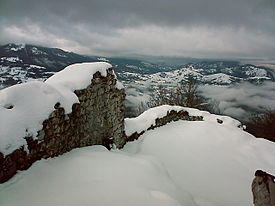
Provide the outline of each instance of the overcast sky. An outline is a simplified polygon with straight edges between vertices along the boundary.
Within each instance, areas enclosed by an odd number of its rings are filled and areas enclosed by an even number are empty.
[[[44,46],[57,47],[84,54],[114,56],[151,55],[219,58],[249,58],[253,57],[268,58],[275,57],[275,0],[96,0],[0,0],[0,44],[13,42],[38,44]]]

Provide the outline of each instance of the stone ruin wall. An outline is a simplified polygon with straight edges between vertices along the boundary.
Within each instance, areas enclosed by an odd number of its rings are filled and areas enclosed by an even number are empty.
[[[28,152],[25,151],[23,147],[16,150],[10,154],[5,156],[0,152],[0,183],[5,182],[15,175],[18,170],[26,170],[35,162],[43,158],[55,157],[76,148],[94,145],[103,145],[109,148],[113,143],[119,148],[123,147],[126,142],[136,140],[145,132],[167,124],[167,123],[180,120],[197,121],[203,121],[203,116],[189,116],[188,112],[183,110],[178,112],[173,110],[168,112],[166,116],[156,119],[154,125],[139,133],[136,132],[126,138],[124,127],[124,108],[125,93],[124,89],[120,90],[116,88],[116,80],[114,75],[112,69],[108,69],[107,73],[107,77],[103,77],[99,72],[95,73],[90,85],[86,89],[74,91],[77,96],[78,96],[80,103],[72,105],[72,113],[66,114],[64,109],[58,102],[54,106],[55,110],[50,115],[48,119],[44,120],[42,130],[39,131],[36,139],[31,136],[25,137],[27,142]]]
[[[125,92],[116,88],[116,80],[114,75],[112,69],[108,69],[107,73],[107,77],[103,77],[99,72],[95,73],[90,85],[86,89],[74,91],[77,96],[78,96],[80,103],[72,105],[72,113],[65,114],[65,110],[58,103],[54,106],[55,110],[50,115],[48,119],[43,122],[43,128],[38,133],[36,139],[31,136],[25,137],[27,142],[28,152],[25,151],[23,147],[16,150],[10,154],[5,156],[0,152],[0,183],[3,183],[15,175],[18,170],[25,170],[31,166],[34,162],[43,158],[55,157],[75,148],[99,144],[109,148],[111,144],[115,144],[120,149],[126,142],[124,127],[124,106]]]
[[[136,132],[127,137],[127,141],[133,141],[137,139],[143,134],[146,132],[146,131],[155,129],[155,128],[163,126],[171,122],[180,120],[195,121],[203,121],[203,117],[201,116],[189,116],[189,114],[188,112],[183,110],[179,111],[172,110],[167,112],[166,116],[163,116],[165,117],[155,119],[155,123],[145,130],[138,133],[139,132]]]

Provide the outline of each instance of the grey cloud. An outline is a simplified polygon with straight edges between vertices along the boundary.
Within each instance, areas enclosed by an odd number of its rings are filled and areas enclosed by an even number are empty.
[[[226,108],[223,112],[223,114],[230,116],[235,117],[239,119],[243,120],[244,117],[246,117],[247,113],[244,109],[237,107],[230,107]]]
[[[157,55],[202,56],[208,57],[221,56],[235,57],[240,55],[245,56],[273,56],[275,52],[274,36],[275,30],[275,4],[273,0],[177,0],[170,1],[164,0],[76,0],[49,0],[45,1],[39,0],[1,0],[0,13],[0,28],[1,32],[0,43],[6,43],[12,41],[43,44],[41,45],[57,46],[83,53],[100,53],[110,55],[118,54],[122,55],[132,53]],[[147,37],[153,42],[147,41],[144,45],[142,40]],[[210,39],[203,40],[210,43],[208,45],[200,41],[206,37]],[[193,35],[192,30],[196,30],[197,35]],[[247,37],[243,38],[243,33],[247,33]],[[178,36],[174,34],[174,30],[178,32]],[[228,49],[223,52],[225,45]],[[205,28],[209,29],[205,34]],[[240,44],[240,38],[244,40]],[[188,44],[189,40],[193,45]],[[187,37],[185,39],[179,36]]]
[[[222,113],[227,115],[232,116],[241,120],[246,120],[251,114],[265,111],[267,109],[275,109],[275,82],[267,82],[261,85],[255,85],[248,83],[239,84],[235,86],[206,86],[200,87],[200,91],[202,92],[205,97],[212,98],[218,102],[218,106],[221,112]]]
[[[29,18],[35,21],[52,20],[56,20],[60,18],[73,23],[100,23],[112,26],[134,26],[133,24],[138,22],[146,23],[170,25],[194,24],[204,23],[225,25],[229,24],[236,25],[257,27],[273,21],[270,17],[274,16],[274,2],[271,0],[186,0],[174,0],[172,1],[162,0],[84,0],[74,1],[76,0],[61,0],[57,1],[50,0],[46,1],[38,0],[4,0],[3,14],[12,19]],[[274,24],[264,26],[272,28]]]

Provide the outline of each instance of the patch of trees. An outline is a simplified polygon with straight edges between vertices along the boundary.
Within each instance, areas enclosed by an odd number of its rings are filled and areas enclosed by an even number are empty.
[[[162,105],[171,105],[195,108],[202,110],[208,111],[214,113],[219,113],[217,104],[213,101],[211,101],[202,96],[198,90],[198,86],[199,86],[198,82],[193,78],[190,75],[187,80],[184,80],[178,83],[177,86],[170,88],[161,85],[157,88],[155,93],[154,94],[146,104],[146,105],[142,103],[139,109],[139,114],[148,108],[150,108]]]
[[[246,125],[246,131],[252,134],[257,137],[265,138],[275,142],[275,110],[266,110],[264,113],[251,116],[248,123]]]

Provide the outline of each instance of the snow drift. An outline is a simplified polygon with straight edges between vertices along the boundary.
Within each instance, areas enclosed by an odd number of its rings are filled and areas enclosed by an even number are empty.
[[[146,132],[136,141],[126,144],[123,150],[107,150],[101,146],[93,146],[74,150],[62,156],[37,162],[27,171],[21,172],[9,181],[0,186],[0,206],[38,206],[57,205],[61,206],[80,205],[103,205],[132,206],[136,205],[151,206],[157,205],[170,206],[234,206],[252,205],[252,198],[250,186],[256,169],[260,168],[273,174],[275,170],[274,160],[275,152],[275,144],[266,140],[256,138],[237,127],[236,121],[228,117],[221,117],[197,110],[185,108],[191,114],[204,116],[204,121],[179,121],[170,123],[162,127]],[[127,122],[143,129],[147,127],[142,119],[153,114],[158,118],[173,107],[163,106],[148,111],[142,116]],[[217,123],[216,118],[223,118],[224,124]]]

